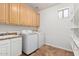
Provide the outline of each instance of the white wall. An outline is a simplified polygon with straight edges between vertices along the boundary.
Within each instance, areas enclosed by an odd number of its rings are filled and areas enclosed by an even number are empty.
[[[46,43],[51,44],[53,46],[68,50],[72,51],[71,50],[71,44],[70,46],[71,40],[72,42],[71,35],[72,33],[70,29],[71,27],[71,23],[70,22],[72,18],[73,14],[73,4],[58,4],[60,5],[53,6],[44,10],[40,11],[40,18],[41,20],[40,25],[40,29],[39,27],[40,31],[40,32],[44,32],[45,33]],[[59,19],[58,16],[58,11],[57,13],[58,9],[62,9],[63,8],[69,8],[70,14],[69,15],[70,17],[66,19]]]
[[[9,25],[0,24],[0,32],[13,31],[17,31],[26,30],[31,29],[29,30],[34,30],[36,28],[31,27],[21,26]]]

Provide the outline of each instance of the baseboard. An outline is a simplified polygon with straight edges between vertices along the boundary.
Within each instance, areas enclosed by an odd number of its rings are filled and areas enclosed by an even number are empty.
[[[73,52],[73,51],[68,49],[56,46],[49,43],[45,43],[45,45],[48,45],[58,48],[68,51]]]

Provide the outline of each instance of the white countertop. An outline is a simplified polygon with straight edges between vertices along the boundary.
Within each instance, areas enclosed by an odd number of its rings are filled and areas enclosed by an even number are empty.
[[[5,36],[0,36],[0,40],[12,38],[19,37],[21,35],[3,35]]]

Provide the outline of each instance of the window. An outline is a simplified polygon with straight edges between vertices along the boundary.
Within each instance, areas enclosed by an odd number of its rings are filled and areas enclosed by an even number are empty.
[[[69,15],[69,9],[65,9],[64,12],[64,18],[68,17]]]
[[[59,10],[58,12],[59,18],[68,18],[69,16],[69,8],[67,8],[65,9]]]
[[[59,11],[59,18],[62,18],[63,17],[62,12],[63,11]]]

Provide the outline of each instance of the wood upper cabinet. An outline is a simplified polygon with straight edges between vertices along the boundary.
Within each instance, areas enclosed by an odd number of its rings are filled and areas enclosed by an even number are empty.
[[[38,17],[39,19],[37,12],[33,10],[33,9],[28,6],[24,4],[20,4],[20,25],[33,26],[39,26],[38,23],[39,25],[39,20]]]
[[[17,25],[31,26],[33,26],[38,27],[39,25],[39,16],[37,12],[33,9],[27,5],[25,4],[18,4],[20,3],[16,4],[18,3],[4,4],[6,3],[2,4],[4,3],[0,4],[0,23],[10,24]]]
[[[39,18],[39,14],[35,11],[33,11],[33,26],[38,27],[40,22]]]
[[[20,25],[31,26],[32,26],[32,13],[30,12],[32,12],[30,8],[25,4],[20,4]]]
[[[36,23],[37,18],[36,20],[36,14],[34,10],[32,13],[32,14],[33,26],[37,26]]]
[[[33,12],[31,8],[29,8],[28,15],[28,24],[27,22],[28,26],[33,26],[33,15],[32,14]]]
[[[10,9],[9,13],[10,11],[9,16],[10,24],[20,25],[19,24],[19,4],[13,3],[12,2],[9,6],[9,11]]]
[[[0,3],[0,23],[9,23],[8,16],[8,4],[2,3]]]
[[[27,25],[28,21],[27,23],[28,15],[29,14],[28,11],[29,11],[28,7],[24,4],[20,4],[20,25]]]

